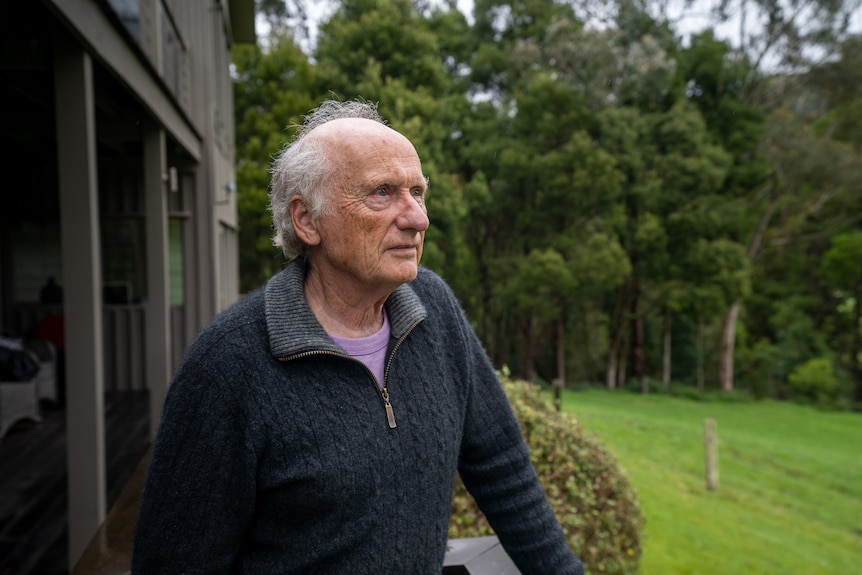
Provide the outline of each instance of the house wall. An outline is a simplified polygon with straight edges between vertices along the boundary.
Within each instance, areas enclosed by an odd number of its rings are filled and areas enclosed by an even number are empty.
[[[232,99],[229,69],[231,37],[226,0],[34,0],[0,3],[0,167],[7,176],[0,203],[0,329],[26,336],[41,316],[61,310],[67,317],[65,338],[74,340],[75,354],[65,377],[72,393],[68,405],[69,466],[70,534],[70,566],[104,517],[104,436],[98,423],[104,389],[151,389],[151,429],[155,432],[170,372],[195,334],[218,312],[238,299],[238,266]],[[57,276],[65,292],[61,303],[41,302],[38,293],[49,275]],[[231,9],[253,14],[253,0],[231,0]],[[82,96],[70,104],[71,91]],[[81,225],[80,213],[92,219]],[[87,116],[87,128],[77,120]],[[131,13],[114,9],[131,6]]]

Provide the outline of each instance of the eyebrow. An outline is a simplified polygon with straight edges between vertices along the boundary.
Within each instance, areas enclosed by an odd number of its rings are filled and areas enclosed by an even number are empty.
[[[406,187],[399,184],[395,183],[391,181],[382,180],[375,183],[369,183],[368,187],[376,189],[382,187],[393,188],[397,188]],[[422,179],[422,183],[426,191],[430,188],[430,178],[423,175]],[[416,187],[418,184],[411,184],[407,186],[405,186],[411,189]]]

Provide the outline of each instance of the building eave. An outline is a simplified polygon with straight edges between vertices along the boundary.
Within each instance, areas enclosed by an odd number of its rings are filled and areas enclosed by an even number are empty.
[[[243,44],[255,44],[257,39],[255,28],[255,11],[254,0],[227,0],[229,11],[231,31],[231,36],[234,43]]]

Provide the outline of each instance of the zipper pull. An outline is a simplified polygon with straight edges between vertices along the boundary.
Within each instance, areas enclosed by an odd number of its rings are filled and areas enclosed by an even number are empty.
[[[389,428],[393,429],[397,427],[396,423],[393,409],[389,399],[389,395],[388,390],[384,387],[381,391],[383,397]]]

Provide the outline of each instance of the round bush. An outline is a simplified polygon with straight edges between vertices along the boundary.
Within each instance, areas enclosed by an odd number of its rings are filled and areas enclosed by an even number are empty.
[[[549,401],[536,385],[500,376],[531,452],[531,458],[572,549],[584,561],[587,573],[636,574],[641,553],[640,538],[643,517],[634,489],[613,456],[592,436],[584,433],[574,418],[554,411]],[[475,537],[494,534],[487,521],[459,478],[456,483],[449,534],[451,538]]]
[[[796,367],[788,377],[788,381],[792,390],[800,396],[818,403],[825,403],[831,400],[838,385],[838,379],[835,374],[831,360],[827,358],[814,358]]]

